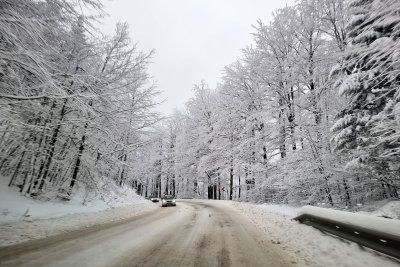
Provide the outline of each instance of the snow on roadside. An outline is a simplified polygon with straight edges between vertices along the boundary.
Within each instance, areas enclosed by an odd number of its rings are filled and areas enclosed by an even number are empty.
[[[362,214],[373,215],[377,217],[386,217],[394,219],[400,220],[400,200],[381,200],[383,201],[378,201],[366,204],[368,205],[357,206],[351,209],[345,210],[346,211],[354,213],[358,213]],[[294,207],[289,205],[283,204],[276,204],[264,203],[262,205],[269,209],[284,215],[296,217],[300,211],[302,207]],[[320,206],[324,208],[330,208],[325,206]]]
[[[287,205],[281,204],[272,204],[266,203],[262,205],[269,210],[285,215],[293,217],[296,217],[301,208],[302,207],[295,207]]]
[[[90,212],[69,214],[59,217],[44,219],[25,218],[24,220],[2,223],[0,223],[0,247],[16,244],[35,239],[39,239],[59,234],[92,226],[126,219],[140,215],[156,209],[160,206],[147,200],[146,202],[133,204],[109,209],[97,212]]]
[[[366,214],[370,214],[381,217],[387,217],[395,219],[400,220],[400,201],[398,200],[383,200],[381,201],[377,201],[374,203],[369,203],[368,205],[362,206],[355,208],[355,211],[359,213]]]
[[[368,249],[364,249],[355,243],[321,233],[320,231],[307,225],[303,225],[291,219],[295,216],[286,214],[291,209],[283,210],[279,210],[276,205],[262,205],[247,203],[235,203],[235,207],[243,214],[249,218],[258,227],[272,237],[271,242],[285,249],[309,259],[321,266],[365,267],[368,266],[382,266],[389,267],[400,266],[400,262],[391,259]]]
[[[7,181],[4,177],[0,177],[0,223],[23,220],[27,218],[36,219],[44,219],[57,217],[75,213],[90,212],[96,212],[110,208],[122,206],[135,203],[136,204],[149,202],[143,198],[139,196],[131,189],[126,187],[122,188],[115,187],[109,194],[107,199],[107,203],[98,196],[88,198],[83,206],[84,193],[79,190],[75,193],[70,201],[63,201],[56,198],[49,201],[38,200],[23,196],[18,191],[17,187],[7,187]]]
[[[316,206],[305,206],[300,209],[299,215],[307,214],[312,215],[316,217],[338,221],[346,224],[355,226],[364,229],[374,230],[381,231],[399,239],[400,239],[400,220],[384,218],[368,214],[352,213],[350,212],[331,209],[315,207]]]
[[[0,247],[19,243],[34,239],[38,239],[99,224],[102,224],[125,219],[139,215],[157,208],[157,205],[139,196],[131,189],[127,187],[122,188],[116,187],[108,191],[107,198],[100,199],[98,195],[94,195],[89,198],[84,196],[84,190],[77,190],[70,201],[63,201],[56,197],[48,201],[38,200],[23,196],[18,192],[18,188],[14,187],[8,187],[6,177],[0,177]],[[86,200],[84,205],[82,204],[84,199]]]

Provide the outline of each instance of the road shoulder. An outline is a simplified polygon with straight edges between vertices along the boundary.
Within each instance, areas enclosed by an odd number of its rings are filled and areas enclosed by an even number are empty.
[[[54,218],[44,219],[31,219],[27,218],[23,220],[3,223],[0,224],[0,247],[4,247],[18,244],[33,240],[42,239],[88,228],[103,225],[112,224],[125,221],[138,216],[152,212],[159,208],[159,205],[149,202],[145,202],[108,209],[103,211],[86,213],[80,213],[70,214]]]

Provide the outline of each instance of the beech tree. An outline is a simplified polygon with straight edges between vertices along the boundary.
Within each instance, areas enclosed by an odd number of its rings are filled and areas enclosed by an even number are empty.
[[[158,93],[154,84],[147,72],[147,67],[154,51],[146,53],[139,50],[131,41],[128,35],[128,25],[119,22],[114,36],[103,36],[91,26],[92,19],[74,8],[80,4],[101,13],[101,4],[96,1],[16,1],[1,1],[1,25],[4,30],[0,34],[0,120],[1,131],[0,171],[4,177],[10,177],[9,186],[19,186],[21,194],[46,199],[56,197],[68,200],[76,189],[86,191],[86,196],[111,192],[113,187],[128,185],[137,188],[137,183],[130,178],[133,172],[131,160],[135,158],[138,149],[148,141],[147,131],[162,118],[153,110],[157,104],[154,98]]]

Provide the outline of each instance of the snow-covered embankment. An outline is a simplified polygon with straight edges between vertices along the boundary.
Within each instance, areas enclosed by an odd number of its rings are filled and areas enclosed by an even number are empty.
[[[156,209],[157,205],[136,195],[134,191],[128,188],[121,189],[108,199],[108,204],[98,198],[92,198],[83,205],[79,195],[75,195],[70,201],[45,201],[37,200],[20,195],[16,188],[10,188],[5,184],[4,179],[0,185],[0,247],[7,246],[35,239],[39,239],[100,224],[115,222],[137,216]]]

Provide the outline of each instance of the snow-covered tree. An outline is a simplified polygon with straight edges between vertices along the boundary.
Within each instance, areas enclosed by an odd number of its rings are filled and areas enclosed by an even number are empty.
[[[135,171],[133,166],[139,156],[139,148],[148,142],[148,131],[161,118],[153,109],[157,104],[154,98],[158,93],[154,84],[146,70],[153,52],[146,53],[139,50],[131,41],[128,35],[128,25],[121,23],[117,24],[115,36],[103,36],[92,27],[92,16],[86,16],[79,7],[84,4],[87,8],[101,13],[101,5],[97,0],[63,1],[30,1],[22,0],[10,1],[2,0],[0,4],[0,25],[2,29],[0,34],[0,128],[2,133],[0,141],[0,172],[5,177],[9,177],[9,186],[18,186],[23,194],[34,197],[41,196],[47,198],[56,195],[69,199],[74,192],[85,190],[92,195],[108,191],[104,189],[127,185],[137,187],[137,182],[130,178]]]
[[[387,188],[386,196],[396,196],[399,184],[398,178],[400,170],[400,126],[399,122],[400,80],[399,55],[400,41],[399,37],[400,27],[400,2],[393,0],[360,0],[351,2],[351,18],[347,26],[348,34],[348,44],[340,70],[342,75],[337,84],[339,92],[347,101],[345,108],[341,111],[335,124],[331,129],[335,134],[332,140],[336,150],[349,154],[351,159],[347,166],[366,172],[372,171],[373,175],[379,179],[382,183],[375,183],[376,188]]]

